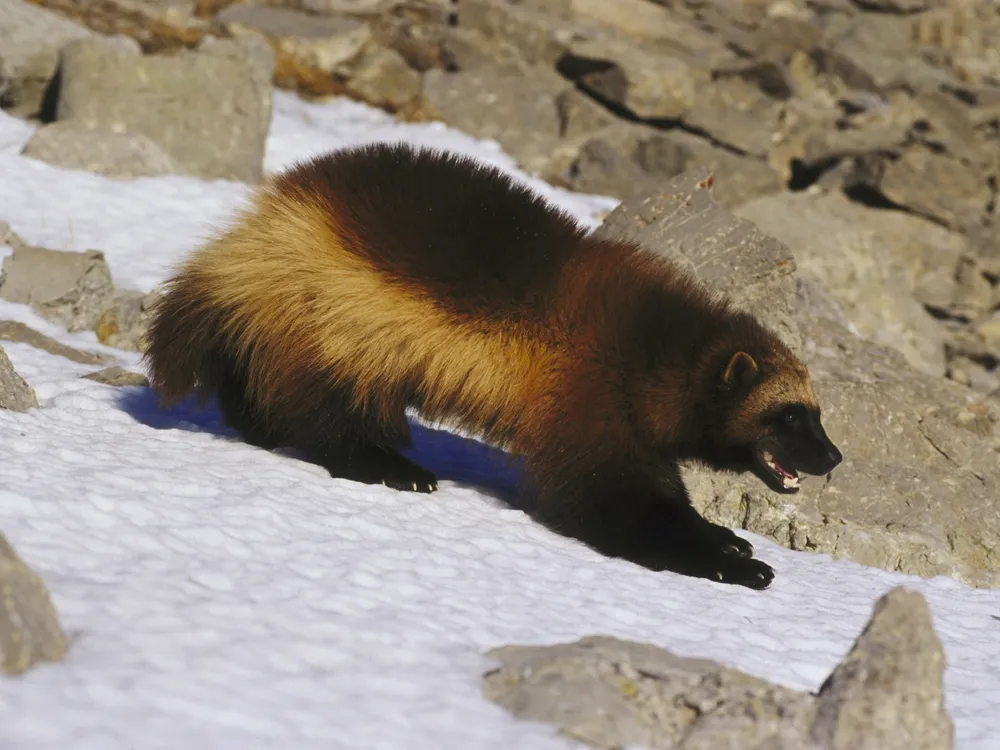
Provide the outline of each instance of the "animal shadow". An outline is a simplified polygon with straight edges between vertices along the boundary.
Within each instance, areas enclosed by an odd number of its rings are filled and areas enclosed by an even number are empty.
[[[517,489],[520,472],[516,462],[502,451],[475,440],[445,430],[429,427],[409,418],[413,447],[402,451],[403,455],[432,472],[441,480],[450,481],[490,496],[514,508],[519,508]],[[239,433],[225,424],[214,400],[200,407],[192,397],[168,408],[160,405],[154,392],[148,388],[123,388],[118,399],[120,409],[145,426],[160,430],[182,430],[209,434],[236,441],[242,440]]]

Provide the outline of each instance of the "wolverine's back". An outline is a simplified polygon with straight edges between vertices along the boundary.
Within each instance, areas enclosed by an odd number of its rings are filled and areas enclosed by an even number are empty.
[[[404,144],[376,144],[327,155],[300,166],[276,180],[275,189],[316,201],[327,211],[330,228],[344,239],[345,247],[390,279],[417,284],[437,299],[450,301],[456,312],[492,316],[509,307],[524,313],[522,306],[551,295],[565,261],[581,252],[581,243],[586,234],[574,219],[507,174],[464,155],[416,149]]]

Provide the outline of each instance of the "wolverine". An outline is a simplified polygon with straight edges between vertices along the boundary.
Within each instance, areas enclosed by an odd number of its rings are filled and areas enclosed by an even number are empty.
[[[639,244],[594,234],[508,174],[466,156],[400,144],[382,143],[339,150],[299,164],[263,183],[233,223],[176,269],[154,309],[144,354],[151,384],[166,407],[194,393],[202,405],[214,396],[226,423],[261,449],[290,448],[341,478],[408,491],[433,492],[436,476],[399,453],[411,446],[407,409],[434,423],[451,426],[502,449],[519,462],[526,511],[537,521],[606,555],[649,567],[764,590],[775,574],[734,531],[705,520],[692,506],[679,470],[689,459],[723,471],[753,472],[776,491],[795,492],[801,474],[828,475],[843,458],[826,434],[807,368],[775,334],[657,253]]]

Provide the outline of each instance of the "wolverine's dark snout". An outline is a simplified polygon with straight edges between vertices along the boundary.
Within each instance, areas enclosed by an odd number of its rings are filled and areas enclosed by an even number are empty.
[[[813,456],[811,461],[806,461],[801,470],[807,473],[815,475],[824,475],[829,473],[844,460],[842,454],[829,438],[817,414],[810,414],[808,420],[808,428],[811,435],[812,450]]]

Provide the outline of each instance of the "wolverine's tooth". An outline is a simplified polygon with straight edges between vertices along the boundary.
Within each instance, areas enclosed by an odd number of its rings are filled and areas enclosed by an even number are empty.
[[[773,460],[773,456],[767,451],[762,451],[761,453],[762,457],[765,461],[766,462],[771,463]]]

